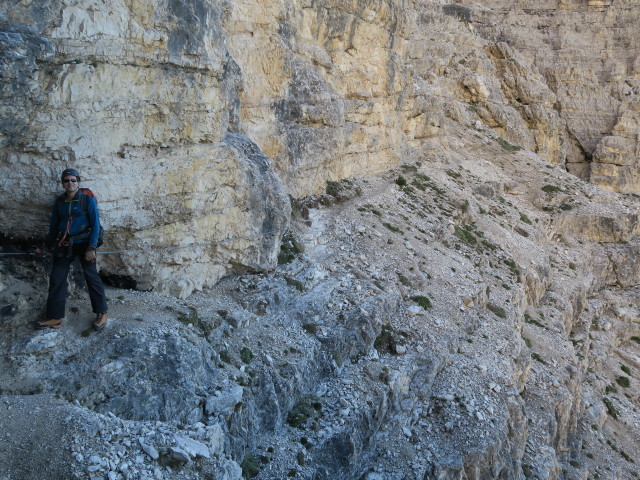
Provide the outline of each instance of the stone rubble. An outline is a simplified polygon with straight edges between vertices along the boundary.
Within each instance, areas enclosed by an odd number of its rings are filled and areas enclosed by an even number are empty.
[[[179,2],[110,2],[68,0],[39,10],[27,1],[9,2],[0,10],[1,113],[2,206],[22,205],[21,214],[0,207],[3,253],[16,253],[44,228],[61,164],[78,166],[99,195],[108,236],[98,260],[110,287],[110,321],[104,332],[92,333],[86,296],[74,268],[67,314],[62,330],[34,332],[30,324],[42,315],[50,258],[0,257],[0,478],[25,478],[282,480],[479,478],[636,479],[640,440],[640,294],[638,194],[638,64],[637,6],[632,2],[566,0],[514,6],[506,0],[442,2]],[[175,247],[185,242],[198,248],[148,252],[149,248]],[[145,252],[106,254],[123,248]]]
[[[602,248],[612,253],[636,244],[591,243],[583,228],[562,232],[579,240],[558,248],[546,239],[561,227],[527,227],[529,237],[514,238],[511,227],[524,211],[545,226],[545,213],[528,206],[546,180],[528,177],[526,162],[518,163],[518,173],[506,173],[496,161],[494,175],[522,177],[533,186],[525,193],[504,201],[480,200],[474,227],[461,209],[452,232],[431,238],[420,231],[427,222],[435,232],[452,218],[427,211],[437,197],[422,197],[393,183],[399,172],[369,179],[360,186],[362,195],[349,202],[313,210],[311,226],[295,222],[293,234],[306,240],[303,253],[270,273],[230,277],[210,291],[182,300],[150,292],[110,289],[113,314],[106,332],[91,333],[82,310],[86,299],[77,285],[72,291],[69,314],[61,331],[32,332],[29,324],[33,316],[26,303],[0,325],[5,377],[0,378],[5,407],[19,408],[25,398],[37,403],[36,415],[48,415],[49,402],[62,409],[59,428],[72,436],[69,453],[63,456],[73,478],[200,478],[204,475],[237,480],[256,474],[257,479],[304,478],[433,478],[457,475],[463,469],[519,475],[561,479],[561,471],[606,473],[607,478],[631,478],[640,432],[640,418],[633,404],[640,346],[630,341],[639,309],[637,288],[608,280],[613,266],[596,264],[582,274],[567,265],[579,250],[599,259]],[[35,303],[44,301],[45,266],[32,259],[2,260],[3,303],[26,294]],[[451,194],[438,200],[440,211],[455,209],[471,189],[452,183],[449,174],[430,169],[431,182],[448,185]],[[462,159],[458,182],[474,182],[480,168]],[[614,387],[622,364],[631,370],[631,388]],[[612,217],[618,214],[613,194],[593,191],[593,198],[608,198]],[[426,219],[401,199],[425,202]],[[410,235],[416,248],[409,253],[404,242],[387,239]],[[376,204],[386,207],[382,220],[370,211]],[[353,233],[363,224],[381,235]],[[490,206],[504,210],[503,215],[480,214]],[[393,232],[382,223],[394,222],[405,233]],[[622,208],[632,205],[626,197],[616,197]],[[626,437],[612,436],[616,428],[624,428]],[[357,273],[361,266],[370,267],[370,273]],[[603,216],[602,202],[592,205]]]

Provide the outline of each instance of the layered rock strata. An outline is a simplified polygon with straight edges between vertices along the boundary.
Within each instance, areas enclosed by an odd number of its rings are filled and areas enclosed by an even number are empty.
[[[462,0],[458,9],[450,8],[449,13],[476,29],[483,37],[508,43],[538,69],[545,78],[545,82],[557,96],[557,104],[554,108],[566,124],[566,157],[559,159],[573,173],[603,187],[627,193],[638,192],[638,133],[640,126],[637,116],[637,104],[640,93],[640,47],[635,19],[637,5],[632,1],[552,1],[535,3],[494,1],[482,2],[481,7],[477,2]],[[519,100],[518,104],[524,106],[530,102]]]
[[[163,254],[144,261],[123,256],[103,258],[104,273],[127,276],[130,283],[186,295],[234,270],[228,265],[273,266],[278,237],[264,245],[254,239],[270,232],[256,227],[266,217],[279,218],[269,226],[284,230],[288,210],[285,192],[297,198],[324,190],[327,181],[384,171],[407,157],[419,157],[435,143],[453,142],[443,127],[445,117],[474,128],[491,127],[513,148],[526,148],[606,187],[627,192],[636,191],[637,149],[635,105],[637,49],[631,4],[617,2],[603,5],[553,2],[533,8],[495,3],[480,7],[468,2],[271,2],[229,3],[221,1],[182,2],[169,0],[155,4],[140,2],[46,2],[37,6],[25,1],[2,7],[2,160],[9,188],[1,212],[4,237],[24,239],[43,229],[59,170],[71,165],[81,169],[102,200],[109,250],[116,251],[216,243],[239,237],[254,250],[229,242],[218,256],[196,251],[183,255]],[[242,173],[228,184],[203,157],[208,155],[221,168],[242,171],[249,157],[226,164],[229,132],[249,138],[273,164],[273,172],[260,180],[262,190],[274,192],[262,211],[252,212],[253,225],[230,220],[226,213],[213,221],[210,213],[226,208],[253,208]],[[176,223],[168,226],[136,199],[142,196],[159,211],[193,210]],[[197,258],[203,274],[188,278],[177,264]],[[26,219],[17,221],[7,205],[20,202]],[[175,177],[163,173],[178,163],[191,166]],[[181,194],[199,196],[200,207],[195,207]],[[236,191],[236,197],[222,198],[227,186]],[[590,26],[573,34],[569,26]],[[609,43],[608,24],[617,28]],[[185,226],[188,214],[196,220]]]

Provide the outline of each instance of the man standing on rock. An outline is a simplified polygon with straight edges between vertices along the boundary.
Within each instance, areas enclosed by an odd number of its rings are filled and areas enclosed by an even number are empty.
[[[53,263],[49,281],[49,289],[46,310],[46,319],[35,322],[35,329],[60,328],[64,317],[67,292],[68,275],[72,261],[79,257],[88,288],[93,312],[97,315],[92,325],[95,330],[103,329],[107,321],[107,306],[104,288],[96,268],[96,253],[100,232],[100,223],[97,203],[92,194],[81,191],[79,187],[80,176],[77,170],[70,168],[62,172],[61,179],[65,192],[56,201],[52,209],[49,231],[47,237],[47,245],[51,247]]]

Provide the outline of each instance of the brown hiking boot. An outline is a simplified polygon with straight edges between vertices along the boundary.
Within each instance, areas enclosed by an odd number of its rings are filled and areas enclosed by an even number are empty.
[[[106,325],[108,316],[107,313],[98,313],[92,325],[93,329],[97,331],[102,330],[105,326]]]
[[[38,330],[49,328],[58,329],[61,327],[62,323],[62,319],[49,319],[45,320],[42,320],[34,322],[34,328]]]

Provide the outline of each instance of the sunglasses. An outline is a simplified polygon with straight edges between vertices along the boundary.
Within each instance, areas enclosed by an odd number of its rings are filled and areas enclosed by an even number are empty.
[[[77,183],[77,179],[64,179],[63,178],[62,183]]]

